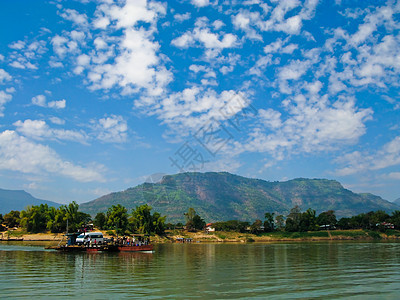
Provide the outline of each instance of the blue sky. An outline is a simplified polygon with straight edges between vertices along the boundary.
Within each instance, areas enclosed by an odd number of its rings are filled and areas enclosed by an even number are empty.
[[[396,1],[257,1],[200,0],[184,1],[107,0],[101,1],[47,1],[12,0],[0,2],[0,188],[23,189],[40,198],[65,203],[72,201],[85,202],[110,192],[123,190],[141,183],[154,173],[172,174],[184,171],[227,171],[241,175],[275,181],[299,177],[336,179],[353,191],[375,193],[390,201],[400,197],[400,129],[399,125],[400,3]]]

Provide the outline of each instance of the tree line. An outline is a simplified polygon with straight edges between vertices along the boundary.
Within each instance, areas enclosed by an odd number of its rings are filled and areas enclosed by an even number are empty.
[[[389,227],[400,228],[400,211],[395,211],[390,215],[381,210],[363,213],[350,217],[343,217],[338,220],[333,210],[328,210],[317,215],[315,210],[310,208],[304,212],[297,206],[293,207],[287,216],[274,214],[269,212],[265,213],[265,217],[264,221],[257,219],[253,223],[234,220],[213,223],[213,227],[218,231],[229,231],[244,232],[249,231],[254,234],[277,231],[298,232],[315,231],[323,229],[346,229],[385,230]]]
[[[138,206],[129,213],[125,207],[119,204],[111,206],[105,213],[101,212],[97,214],[93,220],[90,215],[79,211],[79,206],[75,201],[67,205],[62,205],[58,208],[50,207],[46,204],[28,207],[20,212],[13,210],[4,215],[0,214],[0,230],[4,230],[3,224],[9,228],[21,227],[30,233],[43,232],[47,230],[56,233],[68,231],[73,232],[79,230],[86,224],[92,221],[95,226],[102,230],[114,230],[118,234],[132,233],[149,234],[163,234],[166,229],[183,228],[183,223],[171,224],[165,224],[166,217],[157,212],[151,213],[152,207],[146,204]],[[296,205],[286,216],[267,212],[264,216],[264,220],[257,219],[252,223],[244,221],[232,220],[212,223],[212,227],[219,231],[251,232],[255,234],[276,231],[298,232],[313,231],[324,229],[349,229],[386,230],[388,224],[392,224],[396,229],[400,228],[400,211],[395,211],[390,215],[381,210],[363,213],[350,217],[344,217],[338,220],[333,210],[328,210],[317,215],[315,210],[310,208],[304,212]],[[186,230],[191,231],[204,230],[206,223],[193,208],[189,208],[188,212],[184,214],[186,221],[185,226]]]
[[[106,213],[98,213],[93,221],[90,215],[79,211],[79,205],[74,201],[67,205],[62,205],[58,208],[50,207],[46,204],[30,206],[24,210],[20,211],[13,210],[4,215],[0,214],[0,230],[5,230],[3,224],[9,228],[21,227],[29,233],[37,233],[47,231],[54,233],[69,232],[75,232],[83,228],[92,221],[97,228],[107,230],[115,230],[117,234],[133,233],[148,234],[163,234],[165,229],[165,216],[161,216],[158,212],[151,213],[152,208],[148,205],[142,205],[135,208],[129,214],[127,209],[120,204],[111,206]]]

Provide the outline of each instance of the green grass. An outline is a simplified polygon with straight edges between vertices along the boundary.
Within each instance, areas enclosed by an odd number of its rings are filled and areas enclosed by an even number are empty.
[[[367,234],[374,239],[382,239],[382,237],[379,232],[375,231],[367,231]]]
[[[312,232],[278,232],[264,233],[263,236],[267,236],[278,239],[283,239],[287,238],[292,239],[311,238],[316,237],[324,237],[328,238],[329,236],[328,232],[324,231],[316,231]]]
[[[400,236],[400,232],[399,230],[389,229],[385,231],[385,234],[388,236],[393,236],[398,237]]]
[[[341,236],[357,238],[358,237],[367,237],[368,235],[365,231],[359,230],[333,230],[335,231],[330,231],[330,232],[333,237],[336,236]]]
[[[3,232],[4,236],[5,236],[9,234],[10,237],[20,237],[28,233],[26,231],[18,230],[14,230],[12,231],[7,231]]]
[[[226,239],[226,235],[218,233],[216,234],[219,238],[223,239]]]

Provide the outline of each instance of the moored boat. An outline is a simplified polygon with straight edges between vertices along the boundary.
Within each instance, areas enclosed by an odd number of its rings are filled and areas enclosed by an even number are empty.
[[[105,240],[101,235],[101,243],[93,242],[89,241],[82,244],[77,244],[76,240],[80,233],[73,233],[71,234],[66,234],[67,240],[63,245],[61,240],[59,244],[60,245],[47,247],[45,248],[48,249],[57,250],[63,252],[153,252],[154,248],[147,237],[142,236],[138,236],[137,239],[133,238],[130,240],[124,237],[116,240],[113,239],[109,240]]]

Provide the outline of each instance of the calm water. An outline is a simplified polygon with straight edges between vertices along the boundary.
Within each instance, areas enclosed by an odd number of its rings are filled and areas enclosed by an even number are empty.
[[[154,299],[180,299],[197,298],[202,299],[241,298],[268,299],[299,298],[323,298],[396,299],[400,298],[400,243],[384,242],[322,242],[300,243],[244,244],[175,244],[157,245],[154,254],[136,253],[60,253],[43,249],[42,245],[27,245],[19,243],[4,243],[0,244],[0,298],[52,298],[57,296],[61,298],[95,298],[99,299],[144,297]]]

